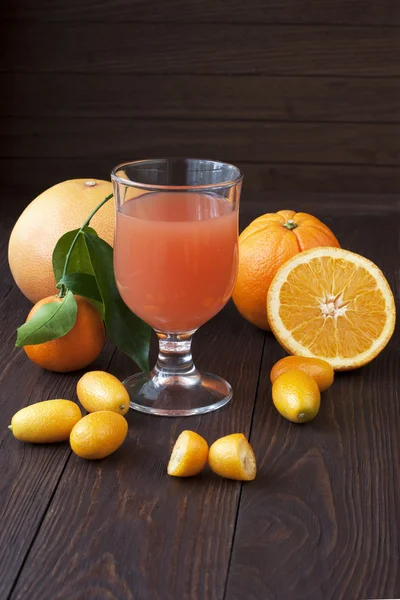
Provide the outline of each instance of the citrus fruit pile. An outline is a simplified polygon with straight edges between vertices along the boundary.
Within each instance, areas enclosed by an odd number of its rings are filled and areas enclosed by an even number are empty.
[[[327,360],[335,370],[349,370],[365,365],[377,356],[387,344],[393,332],[395,324],[395,305],[392,291],[381,270],[369,260],[359,255],[339,247],[337,239],[327,226],[311,215],[289,211],[281,211],[275,214],[266,214],[254,220],[241,234],[239,240],[239,272],[233,299],[240,313],[253,324],[265,329],[271,329],[279,343],[291,354]]]
[[[112,454],[123,444],[128,432],[128,424],[124,416],[129,408],[129,395],[122,383],[111,374],[100,371],[91,371],[82,376],[78,382],[76,389],[78,398],[82,406],[89,412],[84,417],[79,407],[74,401],[62,399],[42,401],[23,408],[14,415],[9,428],[16,439],[26,442],[43,444],[61,442],[69,440],[72,451],[78,456],[85,459],[102,459]],[[168,475],[179,477],[189,477],[199,474],[208,463],[211,469],[222,477],[242,481],[250,481],[256,477],[256,461],[252,448],[243,434],[232,434],[217,440],[209,447],[205,439],[193,431],[182,431],[175,444],[167,468]]]
[[[28,357],[36,364],[50,371],[67,372],[87,367],[99,356],[104,344],[106,331],[116,346],[134,360],[141,370],[147,371],[150,340],[150,327],[131,312],[121,298],[115,281],[113,265],[113,247],[115,218],[113,204],[109,201],[113,196],[111,183],[94,179],[77,179],[60,183],[47,190],[30,203],[18,219],[10,236],[8,254],[10,270],[17,285],[25,296],[35,303],[24,324],[17,329],[16,347],[23,347]]]
[[[76,455],[86,459],[101,459],[115,452],[122,444],[127,436],[128,424],[124,416],[129,408],[129,396],[123,384],[115,377],[108,373],[99,371],[87,372],[77,383],[77,394],[82,406],[90,413],[83,417],[79,406],[70,400],[58,399],[43,401],[23,408],[14,415],[11,422],[10,428],[15,438],[21,441],[35,443],[51,443],[69,440],[71,448]]]
[[[313,420],[320,409],[322,393],[332,385],[335,371],[356,369],[372,361],[389,342],[395,327],[395,305],[392,291],[381,270],[368,259],[342,248],[333,232],[314,215],[288,210],[258,216],[239,236],[239,271],[232,298],[240,313],[253,325],[272,331],[278,341],[290,355],[274,365],[270,373],[273,403],[281,415],[296,424]],[[146,344],[143,356],[130,347],[123,335],[127,319],[134,317],[122,302],[109,304],[119,293],[106,283],[112,280],[112,251],[87,225],[91,220],[102,238],[113,244],[114,210],[109,202],[111,184],[105,181],[80,179],[61,183],[44,192],[25,209],[13,229],[9,244],[9,261],[12,274],[21,291],[35,304],[18,333],[17,343],[34,363],[48,370],[66,372],[84,368],[99,356],[105,341],[104,320],[111,339],[140,365],[145,365]],[[127,437],[128,425],[124,417],[129,408],[129,395],[120,381],[108,373],[93,371],[85,374],[77,384],[78,399],[89,414],[83,417],[77,404],[65,399],[50,400],[26,407],[14,415],[10,428],[16,438],[24,441],[48,443],[69,440],[73,451],[81,457],[91,459],[102,458],[116,451]],[[200,473],[207,465],[220,476],[243,481],[255,479],[256,462],[252,448],[243,434],[235,433],[216,440],[211,446],[198,433],[185,431],[177,438],[167,469],[169,476],[189,477]],[[99,255],[107,257],[108,275],[99,278],[94,266]],[[76,272],[66,270],[74,249]],[[150,339],[137,320],[130,327]],[[120,326],[106,322],[111,310]],[[78,236],[81,243],[86,245],[86,254],[79,255]],[[61,297],[54,296],[56,285],[55,272]],[[115,340],[111,334],[118,330],[122,337]],[[79,284],[88,298],[80,296]],[[72,229],[80,227],[76,236]]]
[[[271,330],[280,344],[291,356],[284,358],[272,368],[271,375],[273,403],[281,415],[292,422],[299,423],[310,421],[317,415],[320,407],[320,394],[333,384],[334,371],[355,369],[372,361],[389,342],[395,327],[395,304],[393,294],[385,277],[379,268],[368,259],[340,247],[336,238],[327,226],[311,215],[282,210],[277,213],[265,214],[254,220],[241,234],[239,240],[239,271],[233,299],[240,313],[251,323],[261,328]]]

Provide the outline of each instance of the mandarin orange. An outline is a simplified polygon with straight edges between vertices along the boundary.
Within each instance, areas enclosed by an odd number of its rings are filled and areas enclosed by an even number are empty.
[[[105,330],[101,315],[90,301],[80,296],[75,296],[78,307],[76,322],[73,328],[64,336],[44,343],[24,346],[24,350],[32,362],[48,370],[58,372],[68,372],[84,368],[93,362],[100,355],[105,339]],[[49,296],[37,302],[28,315],[27,321],[33,316],[40,307],[51,302],[62,302],[58,296]]]

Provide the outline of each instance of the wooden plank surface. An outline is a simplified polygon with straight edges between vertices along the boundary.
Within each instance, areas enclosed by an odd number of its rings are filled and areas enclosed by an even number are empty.
[[[129,438],[121,450],[101,463],[86,462],[70,455],[66,445],[35,447],[18,443],[4,430],[15,409],[44,397],[72,396],[77,375],[50,375],[33,366],[13,345],[14,328],[25,312],[26,304],[11,285],[2,241],[0,268],[3,298],[0,313],[3,344],[0,359],[2,411],[0,415],[1,518],[0,523],[0,596],[6,600],[81,600],[85,598],[215,600],[324,599],[400,597],[400,582],[397,555],[399,539],[399,466],[398,427],[400,410],[397,386],[399,335],[369,367],[337,376],[334,386],[324,394],[320,413],[314,423],[295,427],[278,416],[271,404],[268,376],[272,363],[284,354],[275,341],[256,329],[242,319],[231,305],[196,334],[194,352],[199,366],[227,377],[234,384],[235,398],[224,410],[201,417],[171,420],[129,413]],[[384,270],[399,303],[400,289],[396,227],[400,209],[397,197],[375,196],[373,202],[360,196],[269,194],[262,201],[247,194],[242,206],[242,227],[260,213],[288,206],[314,213],[335,230],[343,246],[367,255]],[[186,427],[200,431],[209,441],[237,429],[250,433],[260,471],[255,482],[243,485],[219,479],[208,472],[188,482],[169,479],[164,470],[176,434]],[[121,378],[133,371],[129,359],[117,354],[109,369]]]
[[[58,593],[64,598],[100,594],[122,594],[126,599],[139,597],[220,598],[223,593],[240,487],[207,474],[198,480],[178,481],[167,478],[166,465],[173,442],[181,430],[188,427],[197,430],[210,441],[230,431],[249,431],[254,402],[264,335],[244,322],[231,306],[198,333],[194,350],[196,361],[200,368],[217,372],[231,381],[235,390],[235,400],[227,409],[199,418],[167,420],[133,413],[129,414],[130,432],[128,441],[120,452],[101,464],[85,463],[73,457],[69,463],[34,548],[12,598],[53,597]],[[117,354],[109,369],[122,379],[132,371],[132,362]],[[53,583],[49,583],[47,576],[37,577],[37,562],[46,561]],[[109,517],[105,519],[105,504]],[[221,510],[225,519],[218,518]],[[35,571],[34,582],[30,577]]]
[[[398,598],[400,593],[400,574],[398,558],[400,524],[399,505],[400,456],[397,432],[400,412],[400,397],[398,392],[400,335],[399,329],[383,354],[368,366],[353,372],[337,374],[332,388],[323,394],[320,413],[312,425],[297,426],[282,419],[272,405],[269,372],[273,363],[285,354],[268,335],[260,377],[260,382],[252,428],[251,442],[259,461],[261,475],[252,486],[244,486],[242,495],[229,573],[226,600],[244,599],[249,600],[284,598],[288,600],[329,600],[347,598]],[[377,204],[361,211],[352,206],[343,210],[339,203],[331,214],[335,229],[343,246],[360,253],[375,261],[383,270],[391,285],[399,307],[400,302],[399,251],[397,235],[392,224],[399,219],[399,203],[384,214]]]
[[[264,334],[246,325],[231,306],[199,332],[195,350],[196,361],[200,368],[219,373],[231,381],[235,390],[234,401],[225,409],[208,416],[169,420],[130,413],[128,419],[130,425],[129,438],[122,449],[108,460],[94,465],[72,456],[12,598],[68,598],[103,597],[143,598],[219,599],[223,596],[241,484],[224,481],[207,472],[195,479],[178,481],[168,477],[166,467],[173,442],[181,431],[187,428],[197,431],[211,442],[218,437],[233,431],[249,431],[258,377]],[[133,371],[130,362],[118,355],[110,367],[111,372],[123,378]],[[47,564],[47,572],[39,576],[40,564]]]
[[[247,161],[250,156],[253,162],[273,162],[318,163],[368,165],[400,165],[400,124],[369,124],[293,123],[237,121],[224,121],[217,124],[211,121],[151,120],[115,118],[93,119],[60,118],[49,120],[41,118],[0,119],[0,157],[7,158],[11,149],[15,158],[52,157],[56,153],[59,158],[77,158],[114,156],[119,155],[124,160],[155,156],[205,156],[232,162]]]
[[[2,473],[0,527],[0,598],[8,598],[46,513],[55,514],[64,525],[70,538],[70,551],[76,554],[75,539],[82,543],[84,531],[88,532],[87,549],[91,552],[91,544],[99,542],[98,531],[103,531],[102,539],[107,543],[90,569],[93,580],[84,573],[85,585],[76,572],[77,581],[71,582],[68,569],[62,562],[62,576],[67,575],[64,583],[53,581],[60,589],[49,590],[48,570],[44,571],[44,583],[37,578],[27,594],[31,598],[82,597],[82,590],[95,596],[103,594],[108,587],[127,598],[136,597],[129,592],[132,586],[164,595],[164,586],[183,590],[181,598],[192,597],[192,589],[205,597],[219,598],[224,587],[240,487],[215,478],[206,477],[200,486],[192,482],[190,487],[182,488],[167,477],[165,468],[174,438],[188,425],[186,419],[175,420],[173,428],[165,427],[166,420],[136,414],[132,415],[129,441],[121,452],[102,464],[105,469],[72,457],[68,445],[33,446],[16,442],[6,428],[12,416],[21,406],[52,397],[75,398],[75,385],[80,374],[58,375],[45,372],[30,363],[22,351],[13,348],[16,326],[22,322],[29,305],[14,287],[1,311],[4,352],[0,356],[0,402],[2,406],[0,432],[0,469]],[[195,350],[199,365],[225,376],[236,385],[236,404],[219,413],[218,422],[210,416],[190,420],[193,428],[201,428],[208,438],[236,428],[249,431],[265,334],[256,330],[243,321],[232,307],[204,328],[195,344]],[[118,565],[126,555],[126,546],[114,536],[119,532],[124,537],[129,521],[132,527],[132,553],[137,552],[135,568],[135,584],[131,582],[130,560],[127,564],[126,581],[113,571],[115,567],[113,552]],[[158,582],[150,577],[155,560],[166,561],[169,555],[171,563],[167,581]],[[61,477],[77,498],[68,498],[64,491],[59,500],[68,504],[59,509],[49,506]],[[186,573],[187,563],[180,560],[184,544],[191,544],[198,563],[188,577]],[[132,370],[132,362],[118,354],[110,370],[122,378]],[[114,348],[108,345],[100,359],[93,364],[93,368],[106,369]],[[98,492],[108,504],[107,513],[120,506],[120,518],[106,519],[111,528],[105,527],[104,502],[99,500]],[[220,543],[209,556],[206,546],[216,527]],[[228,517],[220,524],[214,505],[215,500]],[[176,554],[171,556],[169,533],[173,535],[176,542]],[[62,555],[67,553],[65,532],[59,540]],[[200,574],[205,567],[210,570],[209,581],[204,582]],[[251,220],[252,212],[244,210],[244,225]],[[63,479],[71,461],[73,474]],[[151,533],[147,529],[152,522],[154,510],[157,514]],[[242,352],[249,356],[249,364],[243,365]],[[203,523],[196,522],[196,516],[203,510]],[[226,358],[231,351],[235,358],[228,365]],[[4,242],[1,265],[6,266]],[[160,493],[160,485],[170,485],[164,493]],[[84,488],[90,493],[86,500],[81,493]],[[109,545],[113,538],[117,540],[117,549]],[[88,565],[85,552],[80,565]],[[165,523],[170,523],[171,531],[164,531]],[[82,532],[82,518],[88,523]],[[96,506],[101,509],[96,521]],[[10,597],[21,594],[18,588]],[[18,394],[14,393],[18,377]],[[134,479],[131,474],[139,467]],[[1,238],[7,240],[7,231]],[[142,534],[142,543],[136,543]],[[161,554],[156,558],[158,546]]]
[[[3,59],[0,67],[2,72],[28,72],[101,73],[105,76],[109,73],[210,74],[326,75],[334,76],[395,77],[400,75],[400,37],[398,27],[360,27],[270,25],[222,24],[173,24],[123,23],[98,23],[90,21],[81,23],[20,23],[12,28],[5,22],[0,27],[0,37],[6,40]]]
[[[400,6],[396,0],[382,0],[378,3],[373,0],[338,0],[334,3],[330,0],[301,0],[271,0],[267,3],[262,0],[253,0],[250,6],[240,0],[224,0],[217,2],[213,0],[175,0],[158,3],[156,11],[153,4],[143,0],[132,2],[125,0],[97,0],[95,4],[90,0],[72,0],[66,3],[61,0],[42,0],[39,4],[31,0],[14,0],[5,6],[2,14],[3,18],[30,21],[56,21],[105,20],[111,22],[197,22],[270,23],[301,23],[354,24],[389,25],[400,24]]]
[[[326,193],[345,193],[351,190],[365,194],[364,199],[365,203],[373,203],[377,200],[375,194],[398,194],[400,190],[400,169],[396,167],[349,165],[258,163],[251,163],[240,161],[236,164],[242,169],[245,177],[245,190],[243,201],[247,198],[246,191],[257,194],[259,198],[268,202],[266,193],[271,190],[277,194],[284,192],[307,193],[321,192]],[[109,180],[111,168],[120,162],[124,157],[118,153],[105,158],[87,159],[68,158],[70,159],[32,157],[28,159],[0,159],[0,181],[4,186],[11,181],[14,185],[12,202],[17,202],[21,208],[28,199],[33,199],[40,193],[52,185],[68,179],[81,178],[97,178]],[[1,193],[0,205],[6,208],[10,202],[10,198]],[[397,201],[399,195],[394,195],[393,202]]]
[[[163,75],[109,74],[105,77],[100,74],[20,73],[7,73],[2,75],[3,89],[0,99],[0,112],[3,117],[29,117],[50,119],[59,117],[80,118],[110,117],[125,118],[149,118],[267,120],[279,121],[400,123],[400,79],[323,77],[265,77],[255,76]]]
[[[2,351],[0,357],[0,402],[2,408],[0,442],[1,453],[0,464],[1,475],[0,494],[1,498],[0,519],[0,597],[7,599],[39,528],[64,469],[69,456],[68,446],[56,444],[44,447],[18,443],[7,428],[14,413],[28,404],[52,398],[73,398],[78,374],[61,377],[49,374],[31,364],[22,351],[14,349],[16,328],[23,322],[30,308],[29,303],[21,300],[21,294],[14,289],[1,304],[2,315],[0,321],[2,337]],[[106,369],[114,348],[108,345],[101,356],[94,364],[93,368]]]
[[[12,190],[3,190],[3,195],[9,199],[7,210],[0,210],[0,231],[1,235],[0,258],[0,327],[2,342],[0,352],[0,450],[0,599],[5,600],[9,594],[33,542],[64,469],[70,453],[66,445],[35,446],[17,442],[7,428],[14,413],[24,406],[44,399],[73,397],[78,374],[60,376],[46,372],[30,362],[23,351],[15,348],[16,328],[23,323],[31,306],[15,286],[8,267],[7,250],[9,231],[18,214]],[[96,363],[99,369],[107,368],[115,349],[108,343]]]

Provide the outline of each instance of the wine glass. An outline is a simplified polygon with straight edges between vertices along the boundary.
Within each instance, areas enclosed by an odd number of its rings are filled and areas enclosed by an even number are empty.
[[[191,342],[196,330],[220,311],[230,299],[236,280],[238,265],[238,208],[243,177],[238,168],[229,164],[210,160],[175,158],[143,160],[121,164],[113,169],[111,176],[113,182],[116,210],[116,227],[114,247],[114,266],[116,282],[122,298],[131,310],[154,329],[159,339],[159,355],[155,366],[150,374],[142,373],[128,377],[124,382],[130,396],[132,408],[146,413],[168,416],[185,416],[206,413],[225,405],[232,398],[232,389],[229,383],[216,375],[199,372],[192,361]]]

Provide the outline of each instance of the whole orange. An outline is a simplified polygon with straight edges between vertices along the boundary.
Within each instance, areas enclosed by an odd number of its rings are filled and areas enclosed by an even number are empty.
[[[81,227],[94,208],[108,195],[112,192],[111,182],[87,178],[65,181],[47,189],[28,205],[18,219],[11,233],[8,250],[9,265],[16,284],[25,296],[34,303],[45,297],[56,293],[56,285],[52,265],[52,256],[55,245],[61,236],[67,232]],[[114,206],[111,199],[93,217],[91,225],[104,240],[113,245],[114,236]]]
[[[105,339],[105,330],[101,316],[97,309],[86,299],[80,296],[75,296],[78,307],[76,322],[73,328],[64,336],[44,343],[24,346],[24,350],[31,361],[45,369],[57,372],[68,372],[84,368],[93,362],[101,353]],[[42,305],[52,302],[62,302],[57,296],[49,296],[37,302],[28,315],[27,322]]]
[[[338,240],[329,228],[314,216],[304,213],[287,210],[283,210],[276,213],[267,213],[257,218],[242,232],[239,238],[239,267],[237,280],[232,298],[239,312],[251,323],[263,329],[270,330],[267,318],[266,309],[267,293],[272,280],[280,267],[289,259],[300,252],[314,247],[325,246],[340,247]]]
[[[309,374],[316,382],[319,388],[320,392],[327,390],[332,385],[334,378],[334,370],[329,362],[317,358],[297,356],[288,356],[278,361],[272,368],[270,375],[270,379],[272,383],[283,373],[294,370],[298,370]]]

